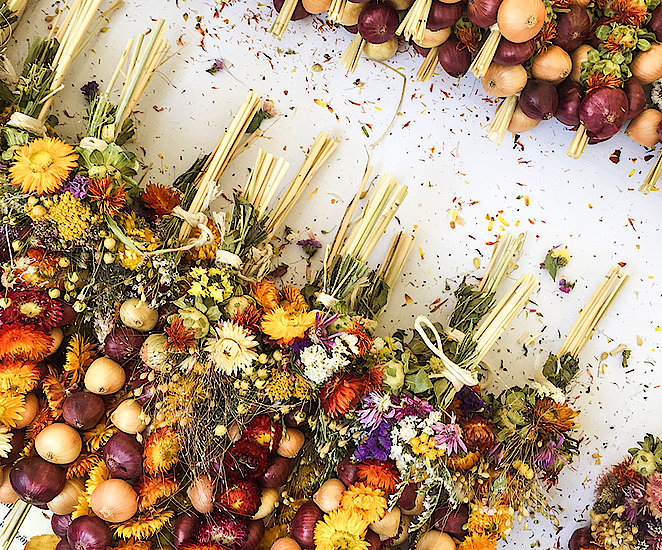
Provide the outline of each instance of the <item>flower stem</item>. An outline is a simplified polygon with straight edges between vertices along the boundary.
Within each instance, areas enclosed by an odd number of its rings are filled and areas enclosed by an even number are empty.
[[[484,77],[494,57],[501,38],[501,34],[496,24],[491,27],[490,35],[473,61],[469,69],[478,79]]]

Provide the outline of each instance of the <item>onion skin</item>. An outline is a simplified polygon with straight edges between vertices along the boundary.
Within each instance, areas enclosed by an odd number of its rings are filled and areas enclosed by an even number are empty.
[[[548,47],[544,53],[537,54],[533,59],[531,67],[531,75],[536,79],[548,81],[557,84],[565,80],[572,70],[572,60],[566,51],[563,48],[553,45]]]
[[[90,515],[84,515],[73,520],[67,531],[67,540],[72,549],[77,550],[106,550],[107,547],[112,545],[112,537],[111,532],[105,522],[98,518]]]
[[[453,550],[457,547],[449,535],[436,530],[431,530],[420,537],[416,545],[416,550]]]
[[[560,84],[557,88],[558,100],[558,107],[554,116],[563,124],[573,128],[579,126],[580,122],[579,117],[579,109],[584,94],[582,86],[576,82],[568,79]]]
[[[591,24],[590,17],[586,8],[574,4],[572,4],[568,7],[569,11],[558,13],[556,21],[556,35],[552,43],[561,47],[567,52],[573,51],[580,46],[589,35],[591,28]]]
[[[438,59],[440,64],[446,73],[453,77],[461,77],[467,72],[471,64],[472,56],[468,48],[455,37],[451,36],[445,43],[440,46],[438,50]]]
[[[188,510],[177,517],[174,522],[173,529],[173,533],[175,545],[178,548],[185,543],[192,541],[197,533],[200,526],[200,517],[192,510]]]
[[[569,550],[579,550],[584,547],[586,547],[592,543],[592,536],[590,527],[583,527],[574,531],[570,539],[568,544]]]
[[[12,432],[11,445],[11,449],[7,457],[3,458],[0,458],[0,467],[8,464],[13,464],[19,456],[24,446],[25,442],[25,430],[23,429],[18,430],[14,429]]]
[[[624,84],[623,88],[628,99],[628,112],[626,116],[628,120],[633,119],[643,111],[646,105],[646,95],[642,85],[634,78],[629,78]]]
[[[518,105],[526,116],[535,120],[548,120],[554,116],[558,106],[558,95],[554,86],[550,83],[542,80],[530,79],[522,91],[520,97]]]
[[[141,347],[146,338],[144,334],[135,329],[123,326],[114,327],[104,340],[104,353],[111,359],[123,365],[134,360],[138,360]]]
[[[568,78],[573,81],[579,83],[580,79],[581,71],[581,66],[583,62],[587,60],[588,52],[593,48],[587,44],[583,44],[573,51],[571,55],[572,65],[572,69],[570,73]]]
[[[497,15],[497,22],[500,32],[504,37],[512,42],[519,43],[533,39],[541,29],[544,23],[546,14],[546,9],[542,0],[503,0],[500,5]]]
[[[53,514],[51,518],[51,527],[54,533],[61,538],[65,538],[68,528],[72,521],[71,514],[63,515]]]
[[[293,460],[276,455],[270,458],[270,461],[266,471],[257,479],[260,486],[268,488],[277,488],[282,486],[287,480],[293,468],[294,464]]]
[[[347,486],[351,485],[356,482],[357,476],[357,465],[352,459],[351,454],[345,457],[337,466],[337,470],[338,478]]]
[[[61,515],[73,513],[77,506],[79,496],[84,492],[85,488],[83,480],[79,478],[73,478],[67,480],[63,489],[58,495],[47,504],[49,510],[55,514],[59,514]]]
[[[64,423],[57,422],[43,428],[39,433],[35,439],[35,449],[39,455],[44,459],[55,464],[68,464],[72,462],[79,456],[82,449],[82,440],[78,432],[72,427]]]
[[[90,507],[97,516],[110,523],[119,523],[128,520],[137,512],[138,504],[138,498],[136,493],[132,487],[125,481],[118,479],[109,479],[99,484],[93,491],[90,497]]]
[[[120,364],[107,357],[100,357],[92,362],[85,375],[84,382],[85,388],[91,392],[100,395],[105,395],[114,393],[121,389],[124,385],[126,380],[126,373]]]
[[[277,450],[277,454],[286,458],[294,458],[299,453],[304,442],[304,434],[299,430],[295,428],[289,428],[284,432]]]
[[[628,127],[625,131],[625,135],[640,145],[647,147],[653,147],[659,142],[658,128],[662,120],[662,113],[655,108],[650,108],[644,110],[636,117],[631,121]]]
[[[360,14],[358,20],[358,30],[362,37],[368,42],[374,44],[381,44],[390,40],[395,36],[395,32],[399,24],[399,19],[397,11],[391,5],[383,3],[369,3]]]
[[[325,13],[329,9],[331,2],[330,0],[302,0],[302,5],[307,12],[311,14],[320,14]]]
[[[532,119],[525,115],[519,106],[517,106],[512,116],[511,120],[507,129],[513,134],[526,132],[531,130],[537,126],[540,121]]]
[[[58,495],[64,487],[66,480],[65,471],[58,466],[46,461],[38,456],[32,456],[18,461],[10,471],[10,481],[12,487],[22,500],[33,505],[44,505]]]
[[[630,67],[633,76],[643,85],[649,84],[662,77],[662,44],[658,43],[653,43],[647,51],[641,51],[635,54]]]
[[[4,469],[0,469],[0,503],[8,505],[14,504],[19,498],[17,494],[11,485],[9,473],[9,467]]]
[[[614,88],[599,87],[590,91],[583,99],[580,108],[580,120],[585,127],[590,138],[598,140],[606,140],[616,134],[624,124],[628,110],[627,97],[623,90]]]
[[[479,27],[485,28],[489,28],[497,22],[497,14],[502,0],[469,0],[467,6],[467,17],[471,23]]]
[[[365,7],[369,4],[365,3],[358,3],[348,2],[342,15],[342,19],[338,22],[344,26],[357,26],[358,31],[358,20],[361,13]]]
[[[105,412],[105,404],[102,398],[95,394],[83,391],[71,394],[65,398],[62,409],[63,418],[67,424],[77,429],[88,430],[92,428],[99,423]]]
[[[196,511],[203,514],[207,514],[212,513],[214,497],[216,490],[211,480],[208,475],[201,475],[196,478],[187,490],[187,495]]]
[[[512,66],[522,64],[526,61],[531,58],[535,50],[535,42],[531,40],[520,43],[514,43],[502,37],[497,48],[493,61],[505,66]]]
[[[339,508],[343,493],[346,489],[344,483],[335,477],[324,482],[313,496],[313,501],[323,512],[328,513]]]
[[[527,75],[526,71],[522,65],[518,65],[511,67],[507,67],[494,62],[489,66],[485,75],[481,80],[484,91],[494,97],[507,97],[515,94],[523,90],[527,83]]]
[[[463,9],[463,4],[460,2],[450,4],[442,2],[439,0],[433,0],[433,2],[428,17],[427,24],[427,28],[432,31],[437,31],[442,29],[451,27],[462,17]]]
[[[301,550],[301,546],[297,543],[295,539],[288,537],[282,537],[284,538],[277,539],[270,548],[270,550]]]
[[[464,538],[468,533],[467,525],[469,514],[469,508],[467,504],[462,504],[457,508],[450,511],[448,506],[443,506],[434,511],[433,518],[433,527],[450,535],[459,539]]]
[[[125,480],[137,479],[143,474],[143,446],[132,436],[122,432],[118,432],[110,438],[103,448],[103,458],[109,470],[112,477]]]
[[[434,47],[439,46],[445,42],[450,37],[451,33],[451,28],[446,28],[436,31],[432,31],[428,29],[425,30],[424,36],[422,41],[417,44],[424,48],[430,48]]]
[[[382,542],[378,534],[373,531],[368,529],[365,536],[365,540],[368,544],[368,550],[381,550],[382,546]]]
[[[306,550],[314,550],[315,546],[314,537],[314,532],[316,523],[323,518],[323,513],[314,502],[308,501],[301,506],[290,523],[289,527],[289,531],[292,536],[301,547]]]
[[[141,332],[149,332],[155,328],[159,319],[159,313],[157,309],[149,307],[147,303],[137,298],[130,298],[122,303],[119,311],[120,319],[125,326],[139,330]],[[297,3],[298,8],[301,4]]]
[[[418,488],[417,484],[413,483],[409,483],[404,489],[397,502],[397,506],[403,509],[410,509],[414,507],[416,500]]]
[[[651,17],[647,24],[648,29],[654,33],[658,42],[662,41],[662,6],[657,5],[659,6],[652,11]]]
[[[142,406],[134,399],[127,399],[119,404],[110,416],[111,422],[123,432],[130,434],[136,434],[141,432],[145,429],[147,425],[144,420],[144,415]]]

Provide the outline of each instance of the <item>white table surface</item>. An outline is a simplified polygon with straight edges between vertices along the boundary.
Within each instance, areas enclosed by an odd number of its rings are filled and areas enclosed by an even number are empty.
[[[537,373],[548,352],[556,350],[580,309],[611,265],[622,261],[632,276],[582,355],[582,369],[573,392],[586,441],[573,470],[565,471],[549,499],[560,508],[562,531],[557,535],[547,520],[530,521],[527,530],[518,527],[502,549],[564,548],[577,520],[588,516],[594,480],[604,466],[614,463],[646,432],[662,433],[662,418],[654,404],[662,397],[658,324],[662,325],[660,226],[662,195],[643,196],[636,190],[652,163],[642,160],[647,151],[621,134],[607,143],[591,146],[578,162],[564,155],[572,134],[555,121],[544,123],[515,143],[509,134],[499,148],[487,139],[484,126],[495,109],[471,75],[459,81],[438,74],[426,85],[412,79],[423,58],[400,52],[390,64],[408,75],[403,103],[389,134],[369,155],[377,173],[390,172],[409,187],[409,195],[384,240],[397,229],[414,230],[418,240],[383,319],[386,329],[410,326],[416,314],[429,314],[432,302],[452,296],[444,287],[447,280],[453,285],[463,273],[477,273],[473,260],[481,255],[484,269],[500,224],[489,231],[486,217],[501,213],[512,231],[527,231],[528,238],[518,273],[531,270],[542,282],[529,307],[544,315],[522,313],[489,356],[494,364],[502,360],[507,371],[496,383],[522,383]],[[249,88],[274,101],[282,116],[258,145],[292,162],[291,175],[320,129],[340,138],[337,154],[308,189],[309,197],[287,222],[295,228],[314,228],[319,239],[327,243],[338,221],[361,178],[370,145],[381,135],[394,115],[401,94],[402,78],[364,58],[354,75],[345,76],[337,62],[351,35],[312,18],[293,23],[281,43],[266,32],[274,16],[271,5],[242,0],[224,6],[211,0],[128,0],[111,18],[109,30],[90,42],[90,49],[75,61],[55,109],[64,126],[63,135],[74,137],[86,110],[78,88],[89,80],[108,78],[127,39],[149,28],[150,18],[165,17],[168,27],[166,35],[178,54],[156,75],[140,103],[138,141],[129,145],[147,165],[153,164],[148,180],[169,183],[198,156],[215,144]],[[54,14],[50,1],[34,1],[29,7],[8,49],[11,60],[22,61],[30,35],[46,32],[46,16]],[[566,244],[573,258],[561,275],[578,284],[565,296],[539,265],[549,247]],[[246,168],[254,162],[256,147],[233,164],[221,181],[226,192],[245,182]],[[619,354],[600,364],[600,354],[625,343],[633,351],[628,372],[621,367]],[[48,532],[48,521],[35,509],[20,534],[27,536]],[[524,334],[542,332],[526,357],[518,339]],[[212,75],[205,72],[215,58],[222,58],[228,70]],[[452,299],[429,317],[444,321]],[[452,229],[448,220],[454,209],[465,223]],[[620,149],[620,162],[614,165],[608,157]],[[321,73],[311,70],[315,62],[323,66]]]

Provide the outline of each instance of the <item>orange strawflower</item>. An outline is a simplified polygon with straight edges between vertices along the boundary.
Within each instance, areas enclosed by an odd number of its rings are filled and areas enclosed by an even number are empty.
[[[171,469],[178,461],[178,454],[182,445],[182,435],[169,427],[162,427],[151,433],[146,442],[143,453],[145,470],[149,473],[165,472]]]
[[[358,464],[356,473],[358,481],[362,482],[368,485],[382,490],[388,495],[392,494],[400,480],[399,473],[395,467],[395,463],[390,460],[384,462],[373,459],[370,459]]]
[[[14,359],[19,358],[36,361],[40,360],[47,356],[53,343],[51,336],[43,332],[32,327],[15,324],[4,325],[0,330],[0,357],[5,358],[5,357]]]
[[[330,416],[334,418],[347,413],[356,407],[359,399],[363,393],[364,388],[362,379],[350,373],[334,374],[324,385],[321,390],[319,396],[323,410]]]
[[[138,495],[138,510],[142,511],[157,504],[162,499],[172,495],[178,490],[179,485],[173,476],[159,476],[155,477],[142,477],[133,487]]]
[[[279,299],[278,292],[271,282],[264,280],[252,285],[252,295],[261,307],[266,311],[270,311],[278,307],[279,303]]]
[[[158,217],[162,217],[171,213],[174,208],[180,204],[181,198],[181,193],[178,189],[171,187],[167,187],[160,184],[154,184],[148,183],[142,193],[142,199],[143,203],[154,211]]]
[[[613,0],[608,3],[608,8],[614,13],[608,20],[627,25],[638,27],[642,26],[648,16],[648,11],[646,3],[640,0]]]
[[[477,535],[475,534],[466,538],[457,548],[457,550],[496,550],[497,538],[493,536],[483,535]]]
[[[572,429],[575,425],[574,419],[578,416],[579,412],[572,409],[565,403],[557,403],[551,399],[547,398],[543,398],[536,401],[534,408],[534,415],[535,423],[539,429],[552,433],[564,432]]]
[[[59,417],[62,412],[62,408],[66,395],[66,391],[68,388],[62,382],[62,381],[51,374],[49,374],[42,380],[42,388],[45,395],[50,409],[55,417]]]
[[[91,179],[88,188],[88,193],[87,197],[91,202],[95,203],[100,213],[105,216],[111,216],[117,213],[126,203],[127,194],[120,185],[116,185],[110,177]]]
[[[79,455],[79,456],[72,464],[68,466],[66,474],[67,479],[70,479],[78,477],[84,477],[93,468],[99,463],[101,459],[99,455],[95,453],[88,454],[84,452]]]
[[[286,311],[290,313],[305,313],[308,309],[306,302],[299,289],[293,286],[287,286],[279,291],[279,305]]]
[[[341,499],[341,507],[347,510],[351,513],[359,515],[365,521],[370,524],[378,521],[384,517],[388,506],[385,494],[382,490],[362,483],[357,483],[348,487],[344,492]]]
[[[480,453],[475,451],[469,451],[471,452],[455,454],[447,458],[447,466],[451,469],[461,471],[465,471],[474,467],[480,459]]]
[[[37,365],[34,361],[28,361],[21,359],[4,359],[0,365],[0,392],[15,392],[25,394],[35,389],[39,381],[40,374]]]
[[[262,321],[262,329],[271,339],[277,341],[278,343],[287,345],[296,340],[304,337],[308,329],[314,325],[316,316],[315,312],[300,313],[288,312],[280,306],[266,313]]]
[[[36,193],[40,195],[52,193],[61,187],[62,183],[67,177],[70,171],[76,164],[78,156],[70,145],[57,138],[46,137],[37,139],[19,148],[14,155],[14,161],[10,169],[10,176],[14,185],[19,185],[24,193]]]
[[[381,390],[383,382],[384,365],[374,365],[367,368],[369,369],[364,373],[363,377],[364,389],[364,393],[367,394],[371,392],[375,392]]]
[[[357,347],[359,351],[358,356],[363,355],[371,349],[373,341],[369,335],[366,328],[364,319],[355,319],[350,327],[345,331],[357,338]]]

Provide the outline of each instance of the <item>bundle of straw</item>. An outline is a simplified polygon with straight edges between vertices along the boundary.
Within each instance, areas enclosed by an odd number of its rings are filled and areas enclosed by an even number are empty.
[[[399,35],[403,35],[406,40],[413,40],[418,43],[422,43],[424,39],[429,15],[432,5],[432,0],[416,0],[406,14],[396,32]]]
[[[284,0],[283,4],[276,19],[269,31],[281,40],[291,20],[299,0]]]
[[[416,75],[416,80],[420,82],[427,82],[431,79],[438,64],[438,46],[435,46],[430,49]]]
[[[348,74],[353,73],[356,69],[362,53],[365,46],[366,42],[358,32],[341,56],[340,63],[346,70]]]

